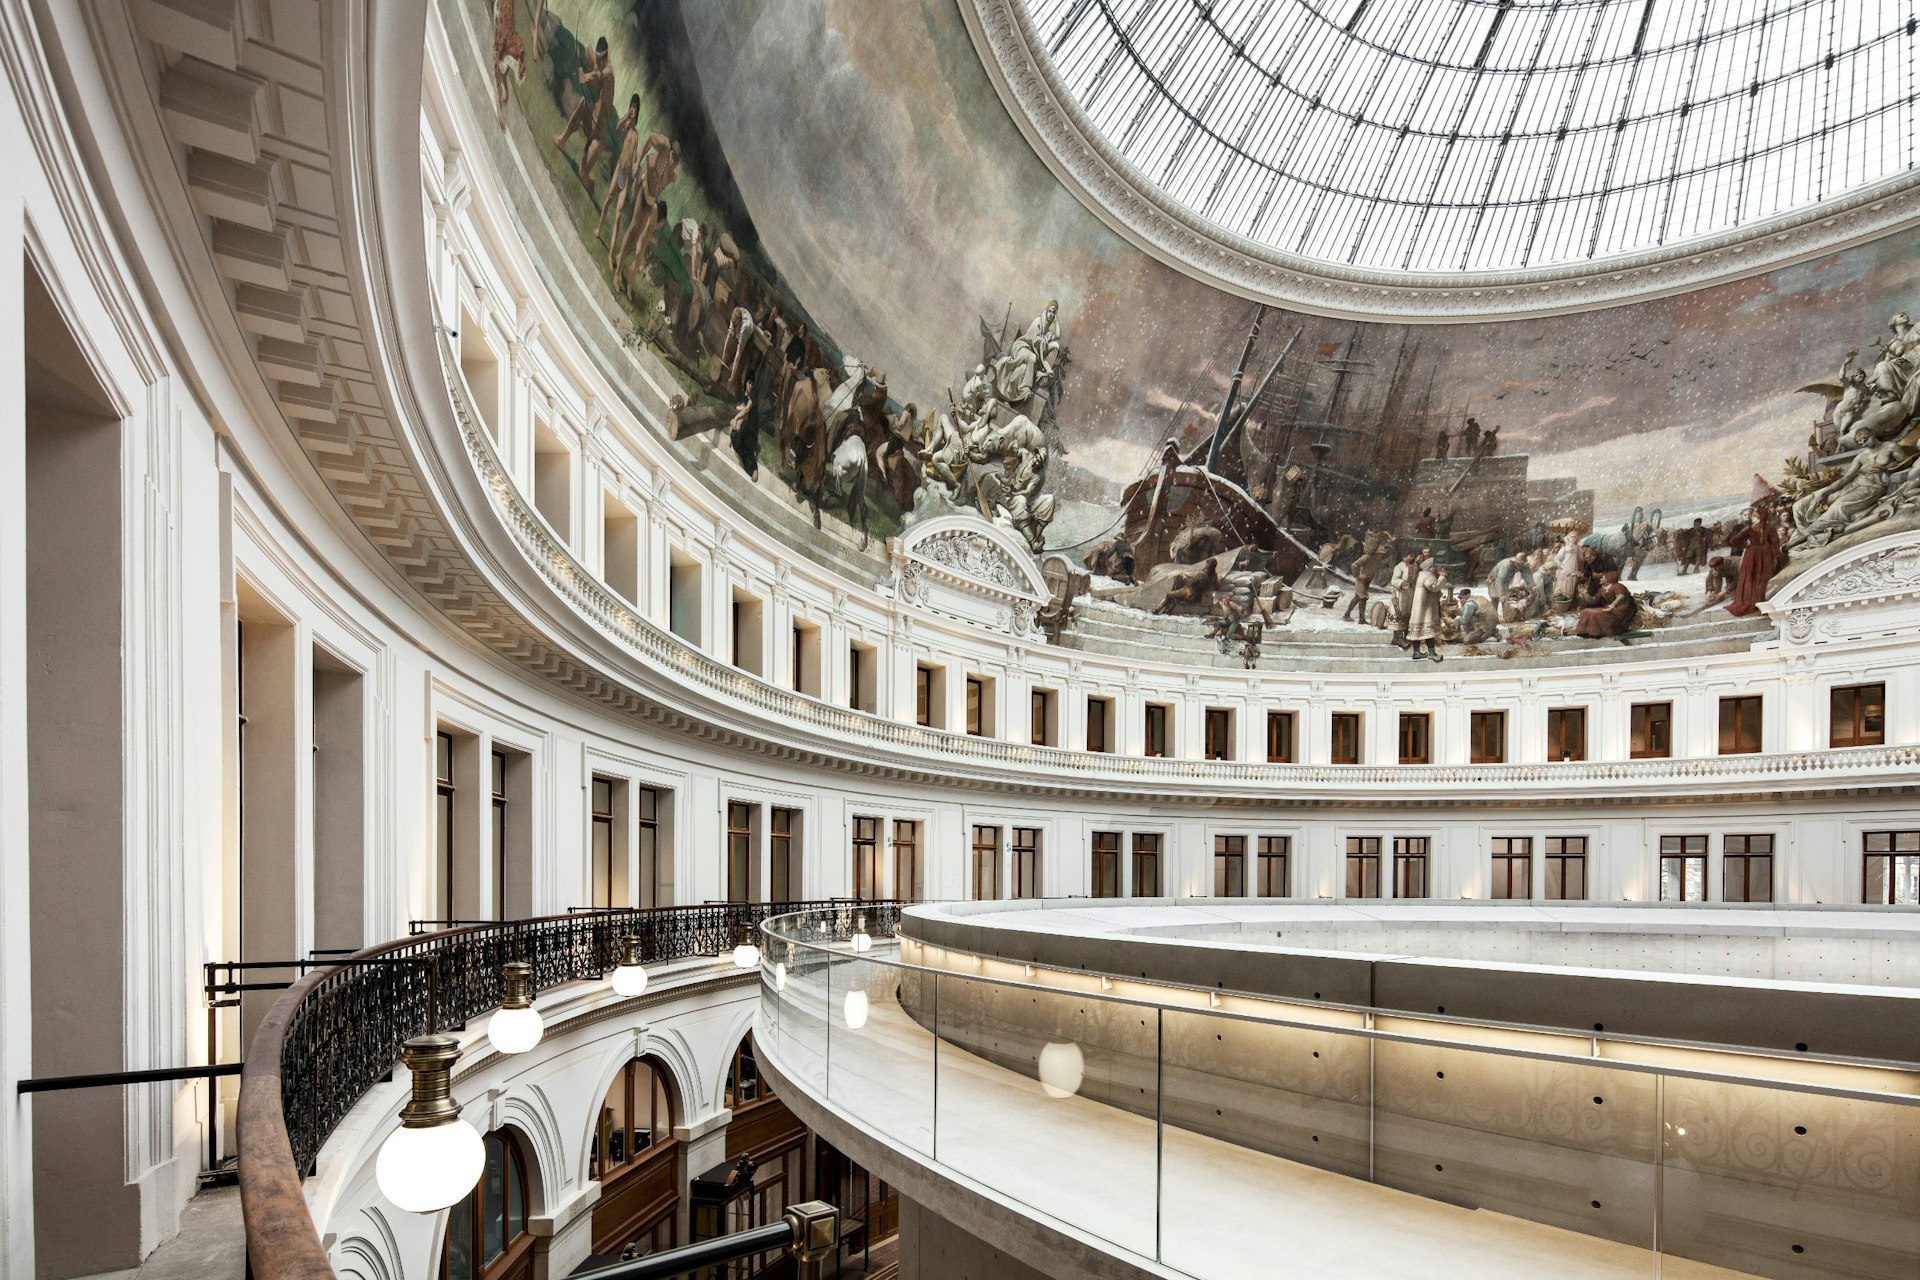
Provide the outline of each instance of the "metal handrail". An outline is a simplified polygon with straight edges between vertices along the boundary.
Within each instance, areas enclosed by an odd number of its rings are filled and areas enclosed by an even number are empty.
[[[394,940],[318,966],[290,985],[264,1016],[245,1057],[238,1116],[239,1178],[252,1274],[260,1280],[330,1280],[333,1274],[301,1189],[326,1139],[371,1087],[389,1077],[403,1042],[437,1025],[456,1027],[499,1007],[504,995],[500,966],[509,959],[529,962],[535,991],[601,977],[614,967],[621,938],[638,937],[644,962],[658,963],[719,954],[739,943],[754,941],[765,919],[803,911],[866,916],[875,931],[890,931],[899,902],[733,903],[573,914],[459,927]]]

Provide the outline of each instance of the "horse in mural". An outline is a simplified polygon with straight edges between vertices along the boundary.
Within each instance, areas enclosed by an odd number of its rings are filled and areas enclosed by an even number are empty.
[[[872,537],[867,525],[866,484],[870,466],[868,440],[885,437],[886,378],[850,356],[844,363],[846,377],[835,386],[824,369],[814,369],[809,376],[796,378],[783,410],[779,439],[782,462],[790,462],[796,479],[796,498],[811,508],[815,529],[821,528],[821,507],[837,499],[851,524],[860,530],[863,551]]]

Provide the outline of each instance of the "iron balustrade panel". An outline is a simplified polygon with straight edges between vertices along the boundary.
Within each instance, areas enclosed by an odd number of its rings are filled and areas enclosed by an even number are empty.
[[[341,959],[290,1013],[280,1052],[282,1109],[293,1161],[302,1178],[312,1173],[321,1147],[371,1087],[390,1078],[404,1041],[437,1029],[459,1028],[498,1008],[504,996],[501,965],[516,960],[530,964],[534,992],[602,977],[615,966],[623,937],[638,937],[645,964],[727,955],[737,945],[758,942],[761,925],[773,917],[804,912],[832,921],[843,934],[861,922],[871,935],[890,936],[899,918],[900,903],[835,900],[779,903],[714,903],[651,909],[623,908],[584,910],[550,918],[471,925],[424,932]]]

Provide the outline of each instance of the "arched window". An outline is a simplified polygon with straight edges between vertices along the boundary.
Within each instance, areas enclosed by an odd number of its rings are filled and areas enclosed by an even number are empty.
[[[637,1058],[629,1061],[615,1078],[603,1100],[589,1152],[589,1176],[601,1182],[601,1196],[593,1209],[592,1250],[601,1257],[643,1256],[676,1245],[679,1191],[675,1176],[674,1104],[670,1077],[664,1066],[653,1059]]]
[[[519,1138],[504,1128],[487,1135],[485,1171],[472,1193],[451,1208],[440,1270],[442,1280],[530,1280],[534,1274],[533,1238],[527,1231],[529,1159]]]
[[[673,1134],[672,1105],[665,1071],[645,1058],[631,1060],[611,1085],[604,1099],[590,1157],[589,1177],[605,1181],[616,1177],[627,1165],[662,1150]]]
[[[739,1044],[729,1068],[724,1095],[724,1105],[731,1110],[737,1110],[750,1104],[772,1098],[773,1092],[770,1085],[760,1074],[752,1035],[750,1032]]]

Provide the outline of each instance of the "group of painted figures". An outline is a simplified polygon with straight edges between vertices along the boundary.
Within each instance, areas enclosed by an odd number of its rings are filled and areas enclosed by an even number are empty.
[[[1827,412],[1810,435],[1806,460],[1789,459],[1787,481],[1792,533],[1784,545],[1789,552],[1800,546],[1817,548],[1899,516],[1920,514],[1920,469],[1912,466],[1920,450],[1920,423],[1915,420],[1920,404],[1920,330],[1903,311],[1888,320],[1889,337],[1875,340],[1872,363],[1862,363],[1859,348],[1847,352],[1836,381],[1812,384],[1802,389],[1827,396]]]

